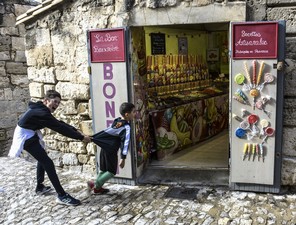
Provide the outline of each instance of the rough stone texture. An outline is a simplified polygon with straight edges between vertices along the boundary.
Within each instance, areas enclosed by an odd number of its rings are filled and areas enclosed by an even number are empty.
[[[24,40],[25,32],[24,25],[15,28],[16,17],[24,13],[34,5],[35,7],[37,2],[27,1],[5,0],[4,2],[0,0],[0,103],[1,107],[0,114],[0,133],[4,134],[4,138],[0,138],[0,156],[7,155],[9,149],[11,144],[12,136],[12,132],[21,114],[26,110],[28,101],[30,96],[28,87],[29,81],[27,75],[27,68],[25,54],[25,45]]]
[[[56,204],[56,194],[53,189],[45,195],[37,195],[34,191],[36,183],[36,163],[29,162],[22,159],[13,159],[0,157],[0,205],[1,209],[0,224],[6,225],[17,224],[70,224],[84,225],[111,224],[160,225],[164,224],[205,225],[294,225],[296,220],[296,206],[295,202],[296,198],[295,191],[287,191],[280,195],[249,192],[242,192],[231,191],[226,187],[195,186],[196,194],[190,198],[170,197],[165,196],[170,187],[159,185],[140,185],[132,186],[106,183],[104,187],[110,189],[110,193],[102,195],[88,194],[86,190],[86,181],[95,178],[94,172],[88,164],[81,167],[72,166],[70,170],[58,169],[57,173],[63,187],[70,195],[81,200],[82,205],[75,207]],[[50,185],[46,176],[45,184]]]

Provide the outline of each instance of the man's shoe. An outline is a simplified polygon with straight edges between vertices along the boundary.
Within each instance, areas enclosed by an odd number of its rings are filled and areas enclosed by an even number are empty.
[[[51,191],[51,187],[49,186],[44,186],[43,184],[38,187],[38,185],[35,190],[36,194],[44,194],[50,191]]]
[[[97,189],[96,187],[95,189],[95,186],[94,181],[88,181],[87,183],[88,193],[90,194],[93,189],[93,193],[96,194],[104,194],[109,192],[111,190],[103,188],[102,187]]]
[[[66,194],[62,196],[58,196],[57,200],[56,201],[57,203],[71,206],[76,206],[81,204],[80,200],[74,198],[68,194],[66,192]]]

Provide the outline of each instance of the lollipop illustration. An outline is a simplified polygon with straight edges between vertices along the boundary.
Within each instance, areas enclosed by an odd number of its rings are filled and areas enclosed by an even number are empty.
[[[265,73],[264,76],[264,82],[258,86],[258,88],[261,92],[264,87],[266,83],[272,83],[274,81],[275,77],[270,73]]]
[[[265,135],[262,141],[262,145],[264,143],[266,143],[266,139],[269,137],[273,136],[275,131],[274,129],[270,127],[266,127],[264,130],[264,133]]]
[[[262,119],[260,122],[261,127],[260,136],[260,137],[264,135],[265,133],[264,129],[269,126],[269,121],[265,119]]]

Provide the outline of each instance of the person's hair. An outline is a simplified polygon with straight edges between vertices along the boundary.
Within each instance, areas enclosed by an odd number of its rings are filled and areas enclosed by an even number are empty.
[[[120,107],[119,111],[122,116],[126,115],[124,114],[127,113],[131,113],[135,107],[135,105],[131,103],[127,102],[125,102],[121,104]]]
[[[57,97],[61,99],[61,97],[60,93],[54,90],[48,90],[45,95],[44,98],[47,99],[53,99]]]

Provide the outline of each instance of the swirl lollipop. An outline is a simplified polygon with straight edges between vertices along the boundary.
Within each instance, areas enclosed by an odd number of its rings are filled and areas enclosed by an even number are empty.
[[[275,131],[274,129],[270,127],[266,127],[264,131],[265,135],[265,136],[262,141],[262,145],[264,143],[266,143],[266,139],[269,137],[273,136]]]
[[[262,90],[263,89],[265,84],[268,83],[272,83],[274,81],[275,77],[270,73],[265,73],[264,76],[264,82],[258,86],[258,88],[261,92]]]
[[[251,126],[252,124],[252,133],[254,136],[258,134],[259,133],[259,129],[256,125],[256,124],[258,121],[259,117],[257,115],[253,114],[252,113],[249,117],[248,115],[248,121]]]

